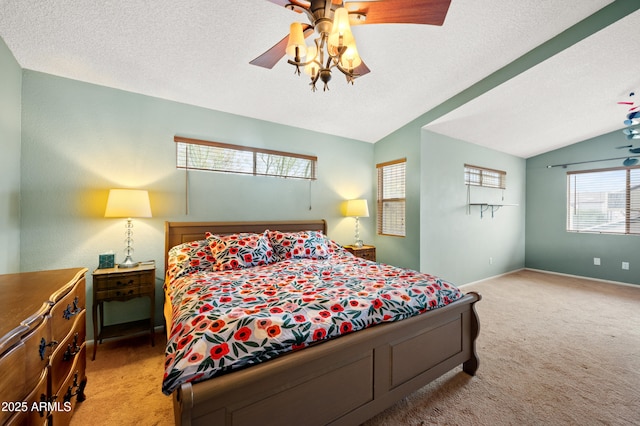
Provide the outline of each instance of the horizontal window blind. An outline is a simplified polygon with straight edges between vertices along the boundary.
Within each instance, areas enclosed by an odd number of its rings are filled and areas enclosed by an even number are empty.
[[[567,191],[568,195],[567,220],[567,230],[575,232],[609,233],[618,234],[640,234],[640,168],[619,168],[572,172],[567,172]]]
[[[406,212],[405,208],[406,204],[406,159],[402,159],[377,165],[378,179],[377,214],[377,230],[379,235],[406,236],[405,222]]]
[[[464,168],[465,174],[465,184],[475,186],[479,186],[506,189],[506,172],[504,171],[491,169],[465,164]]]
[[[314,180],[316,177],[317,157],[313,156],[249,147],[180,137],[176,136],[174,140],[176,144],[176,167],[184,169],[245,174]]]

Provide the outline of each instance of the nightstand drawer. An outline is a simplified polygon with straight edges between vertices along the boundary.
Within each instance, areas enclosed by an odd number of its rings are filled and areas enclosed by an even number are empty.
[[[376,262],[376,250],[375,246],[365,245],[361,247],[356,247],[351,245],[347,245],[343,247],[356,256],[363,259],[372,261]]]
[[[112,290],[126,290],[135,287],[137,288],[140,284],[140,274],[131,274],[129,275],[113,275],[99,278],[97,277],[94,278],[94,285],[97,291]]]
[[[98,291],[96,292],[96,296],[97,300],[101,300],[106,301],[113,299],[125,298],[132,297],[136,297],[140,294],[140,290],[138,286],[126,288],[118,289],[113,289]]]

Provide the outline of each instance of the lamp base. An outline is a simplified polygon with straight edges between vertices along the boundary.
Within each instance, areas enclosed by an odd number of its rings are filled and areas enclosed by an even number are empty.
[[[131,257],[132,256],[127,256],[123,262],[119,264],[118,265],[119,268],[131,268],[139,266],[139,262],[135,262]]]
[[[359,248],[363,247],[364,245],[363,241],[361,240],[356,240],[353,244],[354,247]]]

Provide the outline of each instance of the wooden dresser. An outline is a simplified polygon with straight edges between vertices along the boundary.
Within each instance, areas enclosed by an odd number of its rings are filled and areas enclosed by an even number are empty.
[[[85,282],[86,268],[68,269],[0,275],[0,366],[0,425],[68,425],[76,402],[84,400],[86,355],[85,342],[86,321],[85,304]]]

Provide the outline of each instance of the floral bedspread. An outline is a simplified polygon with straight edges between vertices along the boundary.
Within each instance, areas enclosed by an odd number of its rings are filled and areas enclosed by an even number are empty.
[[[166,285],[173,310],[172,326],[166,349],[165,371],[162,389],[167,396],[183,383],[201,381],[230,371],[262,362],[289,351],[301,349],[314,343],[363,329],[379,323],[401,320],[448,304],[462,297],[461,291],[449,283],[434,276],[357,258],[336,245],[327,259],[292,259],[244,269],[209,272],[195,269],[167,281]]]

